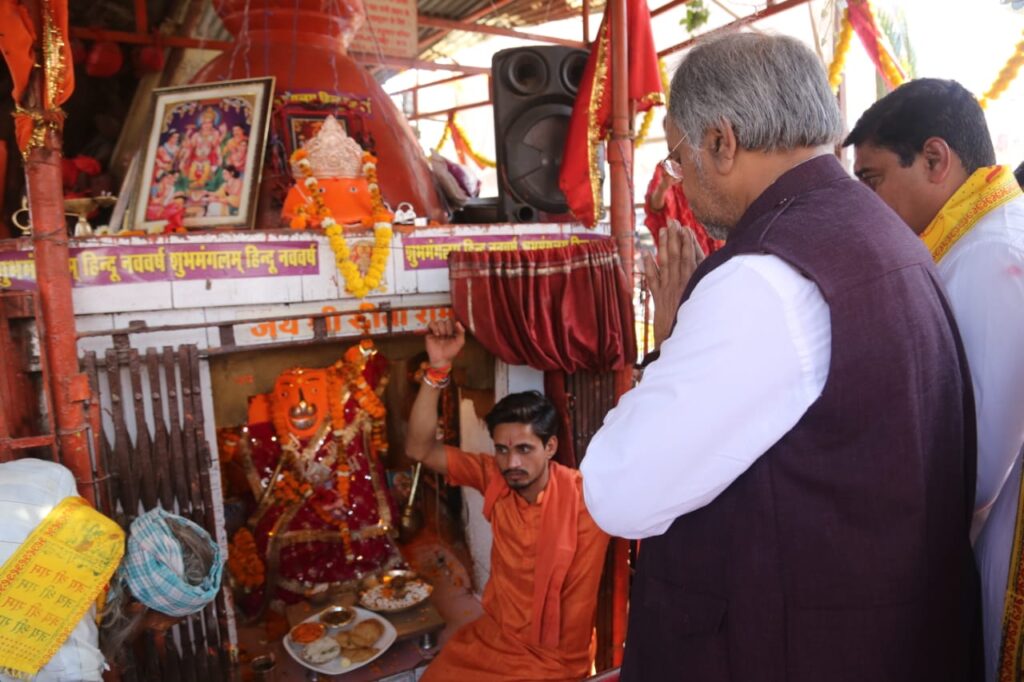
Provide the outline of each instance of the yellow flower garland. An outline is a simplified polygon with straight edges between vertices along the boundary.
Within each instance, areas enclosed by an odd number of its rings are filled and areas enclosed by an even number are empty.
[[[987,104],[991,101],[999,98],[1001,95],[1016,78],[1021,67],[1024,63],[1024,39],[1016,45],[1015,52],[1008,60],[1000,71],[996,79],[985,94],[980,98],[979,103],[983,109],[987,108]]]
[[[634,147],[639,147],[645,142],[654,119],[655,113],[653,106],[646,110],[639,130],[634,141]],[[660,78],[662,84],[664,96],[664,103],[667,107],[667,100],[670,86],[667,75],[665,64],[663,59],[659,59],[658,63]]]
[[[370,265],[365,276],[360,273],[357,265],[351,259],[351,251],[344,234],[344,228],[333,219],[331,211],[323,201],[317,179],[314,175],[305,150],[301,149],[292,154],[291,162],[298,166],[304,177],[303,182],[309,190],[313,200],[312,209],[299,208],[293,227],[300,223],[303,228],[310,217],[316,226],[323,228],[336,259],[336,265],[345,282],[345,290],[361,300],[380,286],[385,272],[393,234],[392,225],[393,216],[384,206],[378,182],[375,157],[367,152],[363,154],[363,172],[368,181],[373,213],[364,223],[372,224],[374,231],[374,244],[371,251]]]
[[[854,31],[849,16],[849,10],[844,8],[842,17],[839,36],[836,42],[833,59],[828,71],[828,80],[833,92],[837,92],[843,78],[844,70]]]
[[[470,141],[463,128],[454,121],[454,116],[453,116],[446,124],[440,139],[433,149],[436,152],[440,152],[441,148],[448,142],[451,137],[453,129],[459,134],[465,143],[467,153],[480,167],[496,168],[496,162],[484,156],[475,150]]]

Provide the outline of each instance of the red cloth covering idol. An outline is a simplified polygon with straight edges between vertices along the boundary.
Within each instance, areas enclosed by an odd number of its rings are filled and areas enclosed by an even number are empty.
[[[618,28],[610,25],[609,2],[596,39],[592,45],[570,121],[559,178],[559,185],[574,216],[587,227],[594,227],[603,213],[599,146],[605,138],[611,126],[612,68],[611,35]],[[650,14],[646,0],[627,0],[628,68],[628,96],[634,111],[640,113],[665,101],[651,26]]]
[[[293,369],[280,374],[271,393],[253,398],[249,408],[250,422],[238,447],[257,505],[249,520],[258,554],[265,562],[266,584],[278,586],[277,594],[289,601],[353,581],[369,573],[401,565],[401,557],[392,539],[398,512],[389,493],[381,461],[384,450],[384,408],[379,396],[386,384],[387,362],[367,340],[347,351],[344,359],[328,369]]]

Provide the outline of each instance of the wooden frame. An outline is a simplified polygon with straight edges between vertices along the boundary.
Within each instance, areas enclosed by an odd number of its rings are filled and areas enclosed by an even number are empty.
[[[265,146],[269,127],[269,116],[274,84],[274,78],[257,78],[154,90],[151,120],[135,188],[132,215],[128,230],[162,231],[166,226],[196,229],[211,228],[247,228],[253,226]]]

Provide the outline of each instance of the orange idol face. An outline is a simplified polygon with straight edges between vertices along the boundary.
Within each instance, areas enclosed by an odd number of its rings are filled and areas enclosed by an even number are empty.
[[[307,439],[313,436],[325,420],[329,419],[327,374],[323,369],[294,369],[282,373],[275,382],[273,397],[274,415],[275,422],[285,421],[290,432],[300,439]]]

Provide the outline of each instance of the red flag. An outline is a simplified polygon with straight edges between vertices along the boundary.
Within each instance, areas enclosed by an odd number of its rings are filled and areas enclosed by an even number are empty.
[[[599,149],[611,126],[611,101],[612,89],[610,3],[607,3],[604,17],[590,52],[571,118],[559,178],[559,185],[572,212],[578,220],[589,227],[594,227],[604,210],[601,194],[601,175]],[[636,113],[641,113],[654,106],[665,102],[651,27],[650,11],[645,0],[627,0],[627,14],[629,98]]]

